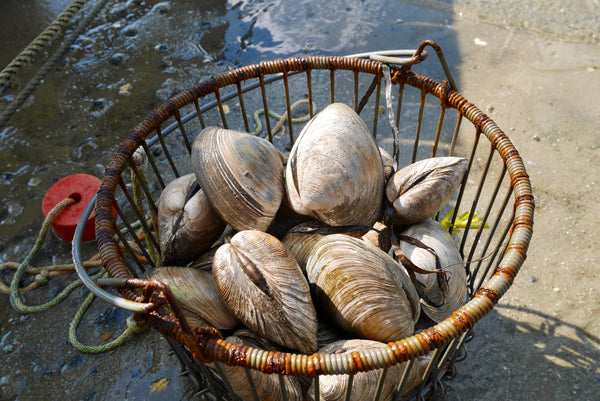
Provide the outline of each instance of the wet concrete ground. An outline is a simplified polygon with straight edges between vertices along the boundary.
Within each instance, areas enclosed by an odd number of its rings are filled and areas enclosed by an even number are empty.
[[[591,223],[598,214],[594,195],[598,180],[598,106],[600,52],[598,48],[599,5],[593,1],[572,2],[567,10],[557,2],[538,3],[449,1],[403,2],[305,2],[248,2],[190,1],[168,2],[114,1],[108,5],[58,66],[54,67],[32,97],[0,132],[1,205],[0,210],[0,261],[20,261],[33,244],[43,218],[40,207],[43,194],[58,178],[77,173],[100,175],[116,146],[132,127],[169,96],[225,69],[278,57],[356,53],[376,49],[415,48],[422,39],[433,39],[443,47],[464,95],[481,108],[493,106],[491,117],[514,139],[531,175],[538,206],[534,242],[522,273],[500,305],[477,326],[475,339],[467,345],[470,357],[459,365],[459,376],[449,384],[452,399],[596,399],[600,391],[600,326],[591,316],[598,316],[598,277],[591,264],[597,257],[592,238],[598,238],[598,229]],[[0,296],[0,399],[193,399],[190,381],[178,375],[178,363],[163,338],[151,330],[135,336],[117,350],[100,355],[81,354],[68,343],[68,325],[87,292],[79,288],[61,305],[48,312],[21,316],[10,307],[7,296]],[[3,2],[0,64],[5,65],[70,2],[25,3]],[[93,345],[123,330],[128,313],[96,301],[79,331],[83,341]],[[33,264],[39,266],[70,262],[70,245],[51,235]],[[14,87],[0,92],[0,111],[5,108],[36,71],[30,67],[14,79]],[[28,304],[40,303],[59,291],[70,279],[60,279],[26,297]],[[438,65],[423,65],[423,72],[441,80]],[[94,254],[94,243],[84,245],[87,256]],[[122,95],[118,90],[128,83],[132,87]],[[60,44],[56,43],[46,51],[51,54]]]

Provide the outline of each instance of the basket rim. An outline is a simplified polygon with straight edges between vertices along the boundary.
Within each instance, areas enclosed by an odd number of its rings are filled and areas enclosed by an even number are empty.
[[[438,97],[445,107],[454,108],[474,125],[479,133],[484,134],[501,157],[508,171],[514,198],[514,216],[507,247],[493,274],[474,295],[470,301],[457,310],[448,318],[422,332],[368,352],[357,351],[350,354],[333,355],[316,353],[311,355],[276,352],[232,344],[214,336],[201,335],[199,347],[192,354],[201,361],[217,361],[271,373],[307,376],[326,374],[352,374],[356,372],[382,368],[417,358],[445,345],[462,335],[491,310],[512,284],[525,259],[533,230],[534,199],[529,178],[519,153],[506,134],[485,114],[445,82],[441,84],[425,76],[413,72],[410,67],[389,65],[393,84],[404,83]],[[127,268],[113,240],[114,219],[111,213],[114,192],[121,174],[135,150],[140,147],[148,134],[173,115],[179,108],[211,93],[218,93],[218,89],[250,79],[261,78],[273,74],[309,71],[313,69],[348,70],[382,76],[384,62],[339,56],[311,56],[267,61],[235,69],[210,78],[168,100],[145,118],[123,142],[106,168],[94,204],[96,237],[104,268],[115,278],[128,278]],[[76,240],[73,244],[75,257]]]

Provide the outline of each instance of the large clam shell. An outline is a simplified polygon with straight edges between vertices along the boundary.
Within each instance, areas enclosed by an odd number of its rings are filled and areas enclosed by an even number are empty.
[[[278,239],[266,233],[254,230],[245,230],[233,236],[230,243],[222,245],[216,252],[213,267],[213,274],[223,299],[232,313],[249,328],[258,334],[280,345],[306,353],[313,353],[317,348],[317,323],[316,312],[311,300],[309,285],[295,260]]]
[[[297,225],[290,230],[282,240],[283,244],[296,260],[303,274],[306,274],[306,262],[311,253],[314,246],[324,234],[305,232],[317,228],[322,224],[315,221],[311,221]]]
[[[243,132],[215,127],[207,127],[198,134],[193,144],[192,155],[192,166],[198,180],[205,191],[213,207],[226,222],[237,231],[252,229],[266,231],[272,222],[281,203],[284,194],[283,177],[283,155],[267,140]]]
[[[453,193],[459,186],[467,167],[467,159],[455,157],[438,157],[420,160],[397,171],[388,182],[386,188],[387,200],[393,205],[395,212],[395,223],[401,225],[410,225],[434,216],[448,201]]]
[[[349,107],[340,103],[335,103],[328,106],[307,123],[293,147],[286,168],[286,191],[292,208],[298,213],[311,216],[330,226],[338,226],[358,224],[371,226],[380,215],[383,201],[384,176],[381,158],[375,141],[363,120]]]
[[[238,320],[229,311],[222,300],[213,278],[211,271],[197,269],[186,267],[161,267],[150,271],[148,275],[151,278],[157,279],[167,285],[179,303],[181,307],[187,309],[210,324],[214,328],[226,330],[232,329],[239,324]]]
[[[315,296],[315,304],[319,310],[343,330],[361,337],[383,342],[396,341],[413,334],[415,322],[419,319],[420,308],[416,290],[405,270],[386,253],[365,241],[342,234],[334,234],[323,237],[314,247],[312,255],[308,259],[306,266],[307,275]]]
[[[194,174],[189,174],[172,180],[162,192],[158,204],[158,229],[161,252],[161,265],[176,265],[183,266],[198,256],[213,244],[225,229],[225,223],[212,208],[201,188],[195,194],[187,199],[196,178]]]
[[[353,378],[350,401],[373,400],[378,387],[378,382],[383,369],[378,369],[356,373]],[[324,401],[341,401],[345,399],[348,382],[348,375],[324,375],[319,378],[319,398]],[[361,351],[368,355],[369,349],[378,348],[387,348],[385,344],[377,341],[357,339],[341,340],[328,345],[320,349],[318,353],[329,354],[343,354]],[[401,363],[388,368],[379,399],[383,401],[392,399],[395,389],[399,383],[407,364]],[[421,363],[412,368],[403,389],[402,396],[420,383],[423,370]],[[309,399],[314,401],[314,383],[308,390]]]
[[[244,401],[254,401],[252,386],[253,385],[258,395],[258,399],[268,401],[281,401],[285,400],[294,401],[299,401],[304,400],[304,394],[298,377],[273,374],[267,374],[256,370],[248,369],[247,371],[251,377],[250,380],[243,367],[235,366],[230,366],[222,363],[218,363],[224,373],[234,392]],[[270,351],[279,351],[274,345],[267,340],[246,329],[235,331],[233,335],[226,338],[228,342]],[[284,399],[283,391],[286,395]]]
[[[447,318],[467,301],[467,289],[466,274],[463,260],[455,242],[446,229],[435,220],[430,219],[411,226],[402,232],[402,235],[411,237],[419,241],[433,250],[439,259],[439,265],[442,270],[443,276],[436,273],[428,274],[415,273],[416,278],[422,285],[421,290],[425,297],[421,299],[423,312],[435,322],[440,322]],[[431,271],[437,271],[436,258],[431,251],[404,241],[400,241],[400,247],[405,256],[414,264],[421,269]]]
[[[362,236],[363,240],[373,245],[387,253],[391,247],[391,236],[392,234],[391,229],[381,222],[377,222],[373,225],[373,229],[368,231],[367,233]]]

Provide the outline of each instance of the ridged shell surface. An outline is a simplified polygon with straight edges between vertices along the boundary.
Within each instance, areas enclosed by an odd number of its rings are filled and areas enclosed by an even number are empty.
[[[281,203],[284,194],[283,177],[284,171],[282,154],[268,141],[244,132],[213,127],[207,127],[199,133],[193,143],[192,156],[192,166],[197,178],[214,208],[225,221],[237,231],[252,229],[266,231],[273,220]]]
[[[409,165],[397,171],[388,182],[386,188],[386,195],[389,202],[393,205],[395,212],[395,223],[401,225],[410,225],[434,216],[448,201],[460,184],[467,167],[467,159],[455,157],[436,157],[422,160]]]
[[[467,301],[467,289],[466,274],[463,260],[456,244],[446,229],[436,221],[431,219],[411,226],[401,233],[418,240],[434,250],[439,260],[439,264],[446,276],[441,276],[436,273],[428,274],[415,273],[417,280],[423,284],[422,290],[428,299],[421,299],[423,312],[435,322],[440,322],[447,318]],[[405,256],[421,269],[432,271],[437,271],[436,258],[430,251],[401,240],[400,246]]]
[[[250,375],[255,389],[260,400],[267,401],[281,401],[285,400],[294,401],[300,401],[304,400],[304,394],[298,377],[292,376],[280,376],[276,374],[267,374],[256,370],[248,369]],[[219,363],[228,381],[231,385],[234,392],[244,401],[254,401],[254,397],[252,392],[252,388],[244,368],[237,366],[230,366],[223,363]],[[280,351],[273,344],[249,330],[245,329],[236,331],[233,335],[226,338],[226,341],[235,344],[239,344],[269,351]],[[282,391],[285,392],[286,398],[282,395]]]
[[[373,400],[376,392],[379,378],[381,374],[381,368],[364,372],[359,372],[354,375],[350,400],[354,401]],[[368,356],[370,349],[387,348],[385,343],[370,340],[353,339],[349,340],[341,340],[328,345],[320,349],[318,353],[329,354],[344,354],[354,352],[362,352]],[[322,401],[345,401],[346,390],[348,383],[348,375],[322,375],[319,380],[319,396]],[[401,379],[407,363],[401,363],[388,368],[385,381],[379,399],[383,401],[391,400],[395,390]],[[404,386],[402,395],[420,383],[420,379],[423,369],[416,365],[411,370]],[[309,399],[314,401],[314,383],[308,390]]]
[[[222,245],[216,252],[213,267],[213,274],[222,297],[231,312],[250,329],[269,340],[286,347],[305,353],[313,353],[317,348],[317,322],[316,313],[311,299],[309,285],[295,260],[278,239],[266,233],[254,230],[240,231],[233,236],[230,243]]]
[[[186,198],[196,179],[195,174],[189,174],[172,180],[162,192],[159,200],[158,207],[159,236],[161,252],[161,265],[176,265],[183,266],[198,256],[215,242],[224,230],[225,223],[212,208],[202,189],[197,192],[186,202]]]
[[[339,327],[345,331],[364,338],[385,342],[400,340],[413,334],[415,322],[418,320],[420,311],[417,293],[405,270],[386,253],[365,241],[342,234],[332,234],[324,237],[315,245],[306,265],[307,276],[315,296],[315,304],[319,310]]]
[[[350,107],[340,103],[335,103],[328,106],[309,121],[302,131],[291,151],[286,168],[286,191],[292,208],[298,213],[315,217],[327,225],[336,226],[358,224],[371,226],[380,215],[383,201],[384,177],[382,163],[377,145],[365,123]]]
[[[283,238],[282,242],[286,249],[290,252],[297,262],[303,274],[306,274],[306,262],[311,253],[314,246],[323,236],[322,234],[302,232],[302,230],[306,229],[310,230],[319,227],[321,223],[313,221],[301,224],[292,228],[288,234]]]
[[[207,321],[213,327],[219,329],[232,329],[239,324],[238,320],[229,311],[222,300],[213,278],[211,271],[202,270],[186,267],[162,267],[150,271],[148,275],[151,278],[157,279],[167,285],[181,306],[189,310],[201,318]]]

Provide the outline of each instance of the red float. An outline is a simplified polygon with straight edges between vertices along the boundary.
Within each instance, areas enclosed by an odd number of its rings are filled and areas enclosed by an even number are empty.
[[[71,198],[77,201],[76,203],[66,206],[60,213],[56,215],[51,224],[52,229],[59,238],[65,241],[72,241],[74,236],[75,230],[86,207],[97,191],[102,180],[94,176],[85,174],[76,174],[64,178],[52,185],[45,195],[42,204],[42,211],[46,217],[55,205],[67,198]],[[84,228],[82,238],[82,242],[89,241],[95,239],[94,214],[93,209]]]

